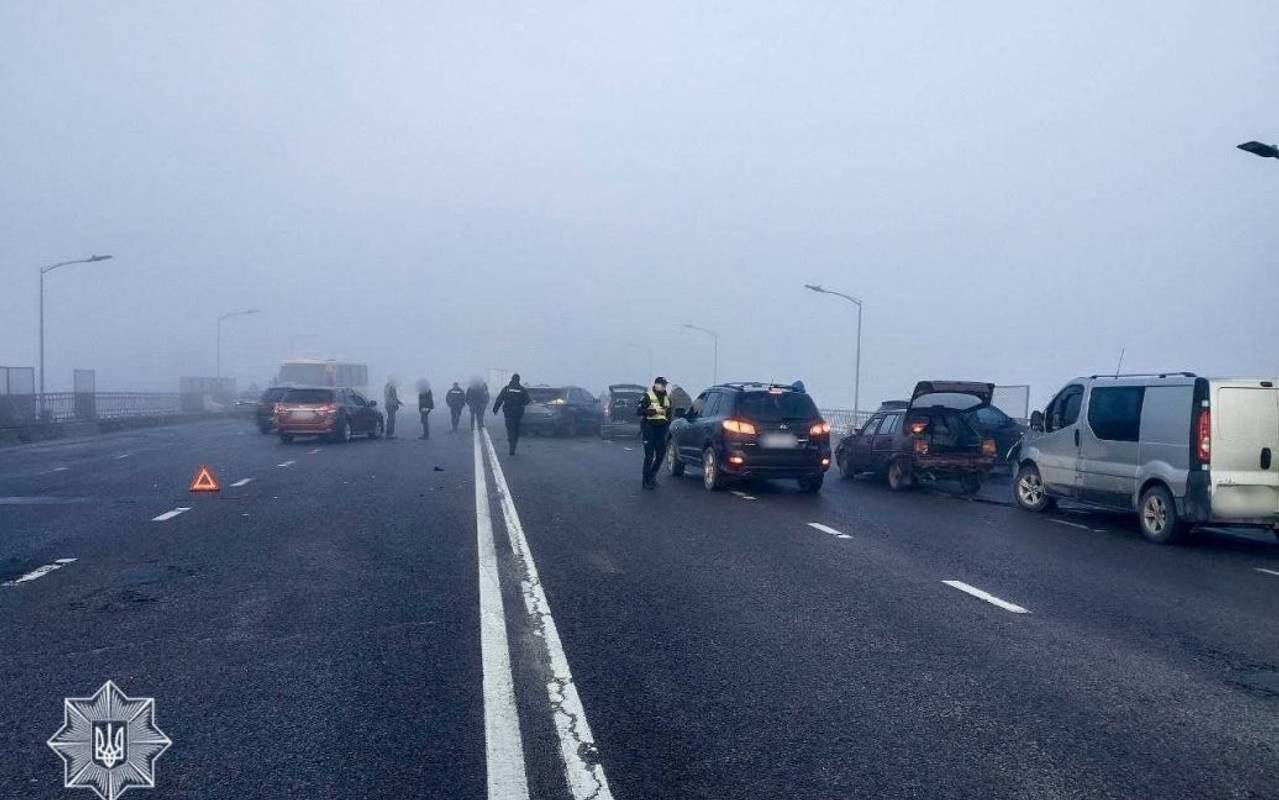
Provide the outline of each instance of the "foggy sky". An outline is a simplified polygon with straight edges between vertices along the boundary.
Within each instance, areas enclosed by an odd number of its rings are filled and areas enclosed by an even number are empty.
[[[1032,385],[1036,404],[1072,375],[1111,370],[1126,346],[1125,369],[1190,369],[1205,374],[1279,374],[1276,260],[1279,165],[1235,150],[1245,140],[1279,141],[1279,15],[1269,2],[853,3],[438,3],[99,3],[31,1],[0,4],[0,365],[35,365],[38,266],[105,251],[116,259],[49,274],[46,315],[48,390],[68,389],[72,367],[96,368],[99,389],[176,390],[177,375],[212,375],[216,315],[252,306],[265,313],[226,322],[223,373],[264,385],[289,351],[368,362],[376,386],[389,373],[442,386],[490,367],[515,368],[533,382],[574,382],[594,391],[613,381],[647,381],[647,358],[625,341],[655,349],[657,370],[696,393],[711,380],[710,339],[679,329],[687,321],[720,331],[720,379],[804,379],[823,406],[851,405],[854,307],[801,288],[818,282],[865,298],[862,407],[906,394],[917,378],[971,378]]]

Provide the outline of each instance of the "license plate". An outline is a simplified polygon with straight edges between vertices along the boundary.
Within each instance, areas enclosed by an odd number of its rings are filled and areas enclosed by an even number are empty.
[[[763,434],[760,438],[760,445],[766,449],[794,449],[798,447],[798,441],[796,436],[792,434],[778,433]]]

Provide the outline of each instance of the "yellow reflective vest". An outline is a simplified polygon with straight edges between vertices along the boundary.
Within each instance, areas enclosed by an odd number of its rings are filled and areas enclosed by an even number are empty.
[[[649,403],[646,412],[646,419],[650,422],[662,423],[669,422],[669,411],[671,406],[669,393],[664,397],[659,397],[655,391],[650,388],[647,393]]]

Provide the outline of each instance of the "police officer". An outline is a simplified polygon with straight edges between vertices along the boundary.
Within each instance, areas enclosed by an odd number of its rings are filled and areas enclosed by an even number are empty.
[[[420,439],[430,439],[429,413],[435,408],[433,398],[431,387],[429,381],[421,380],[418,384],[418,405],[423,431]]]
[[[638,404],[637,415],[641,417],[641,431],[644,447],[644,459],[642,479],[643,489],[656,489],[656,475],[666,456],[667,438],[671,415],[671,402],[667,392],[667,380],[659,376],[654,381],[652,386]]]
[[[530,401],[530,395],[520,383],[520,374],[515,373],[506,387],[501,390],[493,407],[493,413],[503,410],[509,446],[509,453],[514,456],[519,437],[521,424],[525,409]]]
[[[446,394],[446,404],[450,411],[452,431],[457,432],[462,411],[466,404],[466,399],[465,392],[456,380]]]
[[[384,388],[384,406],[386,418],[385,426],[386,438],[395,438],[396,418],[398,409],[402,404],[398,398],[396,377],[389,377]]]

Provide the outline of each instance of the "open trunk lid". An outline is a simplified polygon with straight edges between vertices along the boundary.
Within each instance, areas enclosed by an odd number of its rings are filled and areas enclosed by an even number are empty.
[[[955,381],[921,381],[916,384],[911,397],[910,405],[915,407],[917,399],[934,394],[943,406],[967,410],[978,405],[988,405],[993,397],[994,385],[990,383]],[[972,396],[975,400],[966,406],[957,405],[960,399],[953,396]]]

